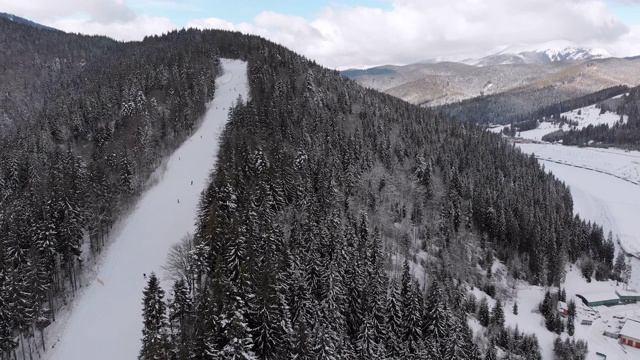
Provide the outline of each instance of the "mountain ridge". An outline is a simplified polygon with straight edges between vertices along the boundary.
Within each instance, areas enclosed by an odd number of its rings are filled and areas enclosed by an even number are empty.
[[[480,66],[529,63],[540,63],[562,61],[581,60],[602,59],[612,57],[605,49],[580,46],[572,42],[565,40],[556,40],[538,44],[515,44],[507,47],[498,53],[478,59],[469,59],[461,61],[466,64]]]
[[[14,22],[17,23],[34,27],[39,29],[55,31],[60,31],[60,30],[44,25],[34,22],[28,19],[11,14],[2,12],[0,12],[0,18],[4,18]]]

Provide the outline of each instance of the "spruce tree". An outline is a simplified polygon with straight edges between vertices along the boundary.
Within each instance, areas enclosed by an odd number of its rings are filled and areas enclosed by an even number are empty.
[[[196,296],[195,307],[195,312],[197,315],[194,320],[192,332],[193,332],[192,347],[190,351],[194,359],[210,360],[214,360],[214,354],[217,354],[217,345],[219,325],[218,317],[211,302],[209,290],[206,288]]]
[[[486,297],[483,297],[480,301],[479,307],[478,310],[478,320],[481,325],[485,327],[489,326],[490,318],[488,302]]]
[[[575,325],[574,320],[575,322],[574,316],[570,315],[569,315],[567,319],[567,323],[566,328],[567,328],[567,332],[569,336],[573,336],[575,331]]]
[[[386,322],[388,326],[387,343],[387,353],[389,357],[396,358],[400,356],[402,352],[402,341],[403,327],[402,323],[403,319],[403,310],[400,298],[400,294],[396,280],[394,278],[390,284],[389,292],[387,298],[387,308],[388,310]]]
[[[504,316],[504,310],[503,310],[501,301],[498,299],[495,304],[492,310],[490,322],[499,328],[503,328],[505,319]]]
[[[169,322],[172,333],[172,342],[175,359],[180,360],[184,360],[189,359],[192,346],[190,330],[193,316],[192,301],[185,284],[184,280],[180,279],[174,283],[173,291],[173,297],[169,305]]]
[[[164,301],[164,291],[159,285],[159,281],[154,272],[152,272],[149,277],[148,283],[143,292],[143,313],[142,348],[140,352],[140,359],[145,360],[163,360],[169,358],[169,351],[168,326],[166,316],[166,305]]]
[[[438,280],[434,279],[426,292],[425,307],[424,315],[422,321],[423,326],[422,331],[423,336],[430,339],[438,346],[442,348],[441,356],[445,356],[444,350],[444,346],[452,331],[451,326],[453,325],[452,312],[447,305],[447,300],[443,289]]]
[[[568,304],[568,315],[575,316],[576,314],[576,305],[574,300],[572,299],[571,299]]]
[[[496,350],[495,345],[493,342],[493,340],[491,340],[488,345],[486,351],[485,350],[484,360],[498,360],[498,358]]]

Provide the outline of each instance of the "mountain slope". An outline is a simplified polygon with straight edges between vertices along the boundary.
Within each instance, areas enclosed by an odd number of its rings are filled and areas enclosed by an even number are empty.
[[[503,65],[475,66],[448,62],[432,64],[415,64],[403,66],[386,66],[378,68],[376,76],[370,74],[354,76],[353,79],[363,86],[374,88],[415,104],[427,106],[437,106],[485,95],[499,94],[514,91],[523,93],[543,91],[540,96],[547,96],[550,101],[561,101],[588,94],[617,85],[636,86],[640,84],[640,59],[629,59],[607,58],[602,59],[532,63],[519,63]],[[522,101],[529,101],[528,97],[523,97]],[[510,58],[516,55],[503,55]]]
[[[59,31],[59,30],[40,24],[27,19],[10,14],[6,13],[0,12],[0,18],[5,18],[10,21],[21,24],[31,26],[38,29],[44,30]]]
[[[166,277],[161,267],[165,264],[170,246],[178,242],[187,233],[193,234],[200,192],[205,186],[217,152],[217,142],[226,122],[230,108],[240,96],[247,100],[246,62],[222,60],[223,76],[215,80],[218,90],[204,117],[202,124],[188,140],[172,154],[165,166],[155,172],[159,182],[146,192],[135,206],[135,210],[122,221],[122,228],[115,236],[97,267],[91,271],[97,276],[90,279],[82,294],[74,300],[69,318],[65,324],[55,325],[63,327],[60,333],[50,335],[53,347],[43,358],[48,359],[73,360],[97,359],[136,359],[141,348],[142,319],[139,298],[145,284],[143,273],[155,272],[162,277]]]
[[[17,347],[13,335],[46,326],[61,288],[77,283],[79,250],[76,246],[87,228],[92,250],[105,245],[98,231],[110,229],[103,212],[123,203],[139,190],[144,170],[155,165],[154,149],[169,149],[194,128],[205,101],[212,96],[211,80],[218,56],[247,60],[250,100],[233,109],[221,138],[216,166],[198,207],[193,250],[186,257],[188,283],[175,282],[168,301],[145,302],[145,309],[155,305],[169,314],[145,312],[144,333],[143,348],[145,358],[164,358],[169,350],[183,358],[400,358],[453,357],[478,360],[483,342],[475,343],[466,319],[480,316],[475,299],[466,298],[467,289],[477,287],[500,296],[508,291],[489,278],[496,257],[505,263],[511,276],[543,285],[561,285],[564,265],[583,256],[604,267],[611,266],[613,250],[598,227],[573,216],[569,189],[499,137],[471,124],[460,124],[437,113],[360,86],[283,47],[256,36],[224,31],[175,31],[139,42],[113,45],[118,52],[103,60],[107,66],[89,65],[51,94],[60,94],[30,120],[40,126],[13,135],[16,141],[3,143],[1,181],[11,185],[0,228],[7,256],[0,271],[9,285],[0,287],[0,298],[20,299],[1,309],[0,342],[7,353]],[[518,345],[504,342],[513,332],[496,323],[503,335],[495,345],[514,356],[539,354],[537,339],[526,334]],[[61,258],[64,262],[52,280],[40,271]]]
[[[563,144],[568,145],[578,145],[582,146],[592,144],[599,146],[612,146],[636,149],[640,149],[640,87],[636,87],[620,98],[619,101],[611,105],[618,115],[629,120],[625,122],[619,122],[611,124],[602,124],[581,129],[571,129],[555,136],[549,139],[558,140],[562,139]]]

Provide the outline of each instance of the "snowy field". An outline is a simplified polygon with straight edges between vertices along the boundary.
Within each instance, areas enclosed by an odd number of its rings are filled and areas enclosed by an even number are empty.
[[[545,168],[570,187],[574,202],[574,211],[583,218],[602,225],[606,234],[610,229],[615,236],[620,236],[621,244],[628,252],[640,253],[640,200],[639,171],[640,153],[609,149],[605,150],[569,147],[549,144],[518,144],[522,151],[529,154],[534,153]],[[628,317],[640,320],[640,304],[609,307],[596,307],[598,319],[590,326],[576,324],[576,338],[583,338],[589,342],[590,359],[602,359],[594,355],[596,351],[607,354],[609,359],[640,359],[640,350],[622,346],[615,340],[602,335],[604,330],[618,330],[621,321]],[[588,285],[575,268],[568,273],[565,285],[568,299],[573,297],[575,293],[592,293],[616,289],[613,282],[593,282]],[[535,331],[538,335],[541,347],[545,349],[552,346],[553,335],[540,324],[541,315],[533,314],[518,320],[512,313],[506,316],[507,322],[513,324],[518,323],[522,330]],[[543,296],[543,289],[531,286],[520,286],[518,299],[525,303],[520,306],[523,311],[541,301]],[[640,289],[640,260],[631,257],[632,269],[631,287]],[[543,350],[544,359],[551,359],[552,354],[547,350]]]
[[[70,360],[117,360],[137,359],[141,347],[142,327],[142,291],[146,284],[143,273],[156,272],[160,278],[163,274],[161,268],[165,261],[170,247],[188,232],[193,233],[197,206],[201,191],[205,188],[209,173],[213,167],[218,147],[218,139],[227,120],[229,107],[241,96],[247,99],[246,63],[240,61],[222,60],[224,74],[216,80],[216,94],[206,113],[201,126],[168,160],[167,165],[154,175],[159,179],[155,185],[143,194],[130,215],[122,221],[121,229],[110,241],[110,245],[94,270],[96,275],[71,305],[73,310],[52,326],[55,330],[49,331],[48,348],[43,359]],[[165,281],[161,283],[168,295],[172,285]]]
[[[640,152],[636,151],[629,151],[611,148],[607,149],[595,148],[582,148],[544,143],[539,144],[533,143],[516,144],[524,153],[533,154],[540,159],[583,168],[611,175],[636,184],[640,184]]]
[[[562,129],[566,131],[572,129],[582,129],[590,125],[596,126],[602,124],[607,124],[611,126],[620,121],[620,116],[612,112],[605,112],[604,114],[600,114],[600,109],[596,108],[596,105],[589,106],[563,113],[561,115],[571,121],[579,123],[577,126],[569,126],[565,124],[560,128],[558,124],[554,124],[550,122],[540,122],[538,128],[532,130],[519,132],[519,136],[524,139],[540,141],[544,135],[554,132],[560,129]],[[499,126],[494,128],[490,129],[491,132],[500,133],[505,126]],[[625,115],[622,122],[626,122],[628,117]]]

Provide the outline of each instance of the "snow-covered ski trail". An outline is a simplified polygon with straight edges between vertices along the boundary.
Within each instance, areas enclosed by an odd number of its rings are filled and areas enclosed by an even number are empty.
[[[98,277],[85,288],[72,306],[71,314],[59,334],[50,334],[44,358],[51,360],[120,360],[137,359],[141,347],[142,327],[142,292],[147,280],[142,275],[154,271],[162,278],[162,268],[170,247],[188,232],[194,233],[196,211],[201,191],[205,188],[218,148],[218,140],[227,120],[229,109],[239,96],[246,100],[248,96],[246,63],[232,60],[222,60],[224,74],[216,80],[217,90],[199,129],[170,157],[157,183],[143,194],[132,213],[123,222],[122,229],[112,241],[96,271]],[[168,296],[170,290],[166,282],[162,285]]]

